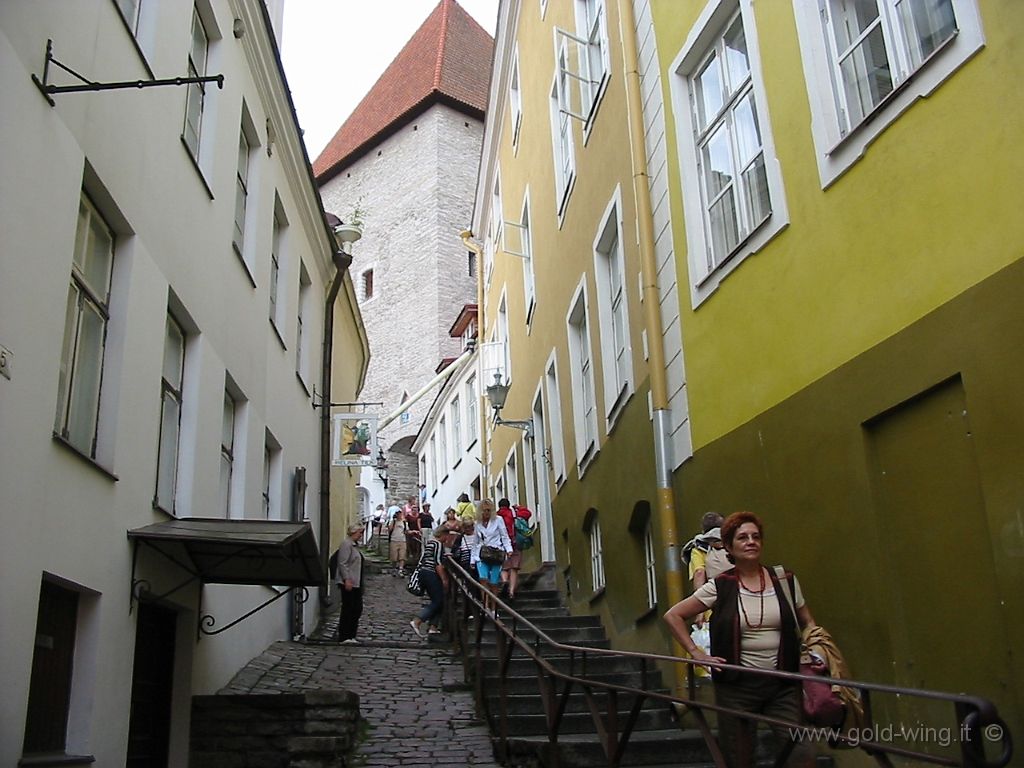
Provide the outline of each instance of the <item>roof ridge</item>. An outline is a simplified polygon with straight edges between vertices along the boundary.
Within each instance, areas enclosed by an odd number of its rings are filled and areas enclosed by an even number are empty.
[[[441,12],[440,37],[435,64],[433,84],[433,90],[440,90],[442,69],[443,69],[448,33],[450,0],[440,0]]]

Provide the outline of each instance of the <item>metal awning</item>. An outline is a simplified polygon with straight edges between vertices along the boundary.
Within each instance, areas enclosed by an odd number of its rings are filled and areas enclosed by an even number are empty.
[[[153,547],[182,567],[203,583],[260,585],[294,587],[324,585],[323,574],[320,567],[318,550],[311,526],[308,522],[195,518],[184,518],[154,524],[127,531],[128,539]]]

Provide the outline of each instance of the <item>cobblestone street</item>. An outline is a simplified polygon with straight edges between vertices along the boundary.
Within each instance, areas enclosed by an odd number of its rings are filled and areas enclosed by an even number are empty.
[[[460,765],[495,766],[487,726],[476,718],[471,691],[462,690],[462,666],[445,641],[419,639],[408,624],[422,602],[405,591],[405,579],[366,570],[364,592],[364,612],[359,626],[359,645],[317,644],[334,635],[338,613],[332,614],[311,643],[277,642],[243,668],[220,693],[259,694],[343,688],[357,693],[361,716],[366,722],[365,737],[357,744],[351,765],[367,767]]]

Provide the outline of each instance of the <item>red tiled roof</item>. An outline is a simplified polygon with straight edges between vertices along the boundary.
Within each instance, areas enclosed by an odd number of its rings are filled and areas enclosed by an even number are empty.
[[[382,136],[435,101],[443,101],[474,116],[481,117],[487,105],[494,40],[455,0],[441,0],[337,132],[313,164],[314,174],[321,183],[339,171],[342,165],[370,147]]]

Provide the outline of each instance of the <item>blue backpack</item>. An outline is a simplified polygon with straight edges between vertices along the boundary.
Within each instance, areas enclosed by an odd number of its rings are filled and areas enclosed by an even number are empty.
[[[515,543],[517,550],[522,551],[528,550],[533,546],[534,542],[533,538],[535,531],[530,525],[526,518],[517,516],[514,521]]]

